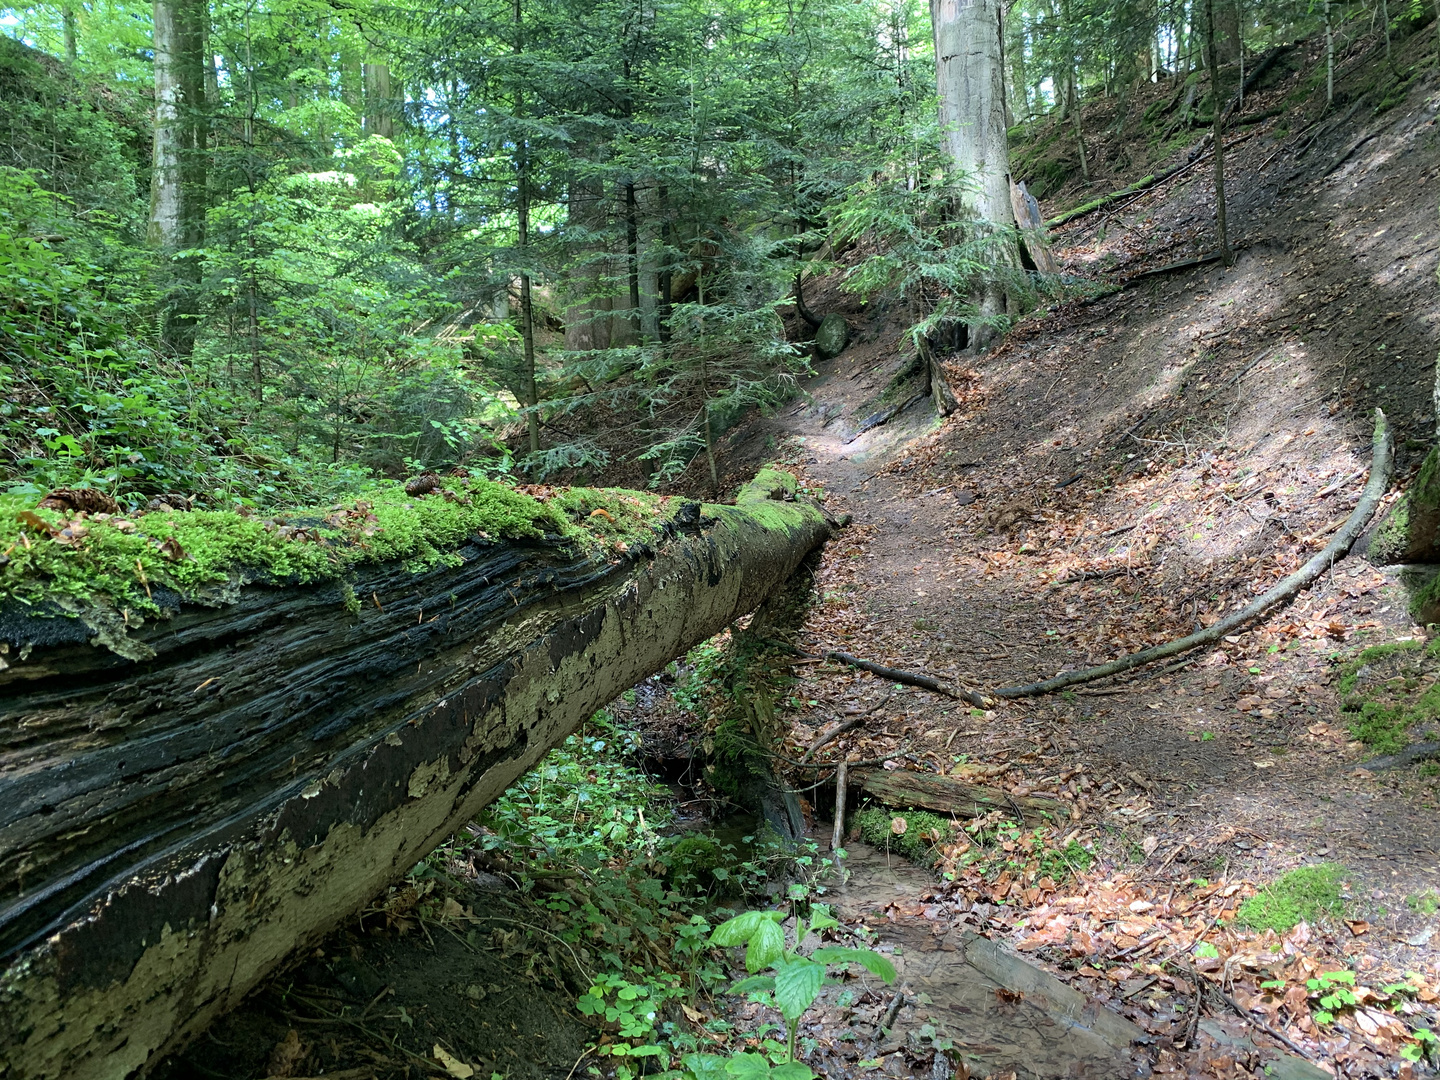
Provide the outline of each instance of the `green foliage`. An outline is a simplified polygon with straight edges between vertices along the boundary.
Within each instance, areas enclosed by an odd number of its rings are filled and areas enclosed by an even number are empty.
[[[661,842],[660,833],[673,815],[666,790],[625,760],[638,749],[638,737],[617,726],[608,714],[601,711],[577,734],[570,736],[485,810],[478,822],[493,834],[485,843],[492,848],[504,848],[510,857],[536,861],[537,865],[561,864],[593,869],[613,861],[653,853]]]
[[[1320,1007],[1313,1011],[1313,1018],[1317,1024],[1328,1024],[1334,1021],[1336,1013],[1359,1004],[1354,989],[1356,981],[1354,971],[1336,971],[1321,974],[1306,981],[1306,986]]]
[[[1325,916],[1339,916],[1346,907],[1342,895],[1342,884],[1345,874],[1345,868],[1332,863],[1298,868],[1287,873],[1244,902],[1237,912],[1237,923],[1257,930],[1272,929],[1281,933],[1287,932],[1301,921],[1312,923]]]
[[[787,946],[783,925],[787,911],[748,911],[717,926],[710,937],[712,944],[731,947],[745,946],[745,966],[751,976],[732,985],[729,992],[766,994],[784,1018],[787,1028],[786,1063],[794,1062],[796,1032],[800,1018],[819,996],[829,964],[858,964],[888,984],[897,976],[891,963],[873,950],[821,945],[806,956],[799,951],[809,935],[839,926],[825,905],[814,904],[808,921],[795,914],[794,945]],[[769,976],[755,974],[767,970],[775,972]]]

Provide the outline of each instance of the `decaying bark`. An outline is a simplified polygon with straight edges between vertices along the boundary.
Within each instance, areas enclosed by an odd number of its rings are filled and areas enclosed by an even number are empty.
[[[974,817],[998,810],[1023,818],[1026,823],[1051,823],[1069,820],[1068,807],[1058,799],[1041,796],[1015,796],[997,788],[974,784],[928,772],[872,770],[863,770],[851,775],[850,781],[881,802],[894,807],[910,807],[966,817]]]
[[[245,585],[215,608],[174,602],[170,618],[131,631],[155,656],[132,662],[95,643],[116,630],[12,609],[0,611],[0,639],[10,646],[0,684],[0,1077],[79,1080],[130,1076],[232,1005],[287,956],[348,917],[488,803],[600,706],[762,602],[830,531],[819,508],[793,500],[794,479],[768,471],[732,507],[687,505],[652,546],[635,543],[625,561],[606,562],[560,542],[471,543],[459,551],[465,565],[413,574],[394,564],[370,567],[346,585]]]

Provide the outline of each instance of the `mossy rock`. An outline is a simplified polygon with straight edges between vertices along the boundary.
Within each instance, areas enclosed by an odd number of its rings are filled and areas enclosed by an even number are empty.
[[[1422,730],[1440,720],[1440,644],[1440,639],[1426,641],[1414,639],[1382,643],[1365,649],[1342,665],[1336,687],[1351,735],[1382,754],[1402,750],[1411,740],[1411,730],[1418,727]]]
[[[816,351],[821,360],[829,360],[839,355],[850,342],[850,330],[848,324],[842,315],[837,312],[831,312],[825,316],[817,330],[815,338]]]
[[[1366,558],[1376,565],[1440,562],[1440,453],[1432,448],[1410,488],[1396,502],[1372,534],[1365,552]]]

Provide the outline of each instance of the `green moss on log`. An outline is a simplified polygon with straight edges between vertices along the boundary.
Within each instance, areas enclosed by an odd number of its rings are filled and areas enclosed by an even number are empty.
[[[161,614],[156,589],[169,589],[187,599],[214,598],[224,587],[249,580],[276,580],[300,584],[342,578],[357,564],[402,560],[414,571],[459,563],[458,547],[473,540],[523,540],[555,535],[602,554],[634,539],[653,536],[665,500],[647,493],[590,489],[538,489],[542,498],[487,479],[457,479],[424,496],[408,496],[399,483],[380,485],[360,496],[324,507],[300,509],[267,517],[239,511],[158,511],[136,517],[72,515],[36,508],[30,499],[0,496],[0,602],[38,603],[49,599],[67,608],[98,603],[139,614]]]

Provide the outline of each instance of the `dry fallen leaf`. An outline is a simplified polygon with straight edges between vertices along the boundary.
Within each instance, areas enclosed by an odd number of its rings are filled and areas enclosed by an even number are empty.
[[[448,1075],[459,1080],[469,1080],[474,1074],[474,1068],[462,1062],[444,1049],[440,1044],[436,1043],[432,1048],[432,1055],[441,1063]]]

